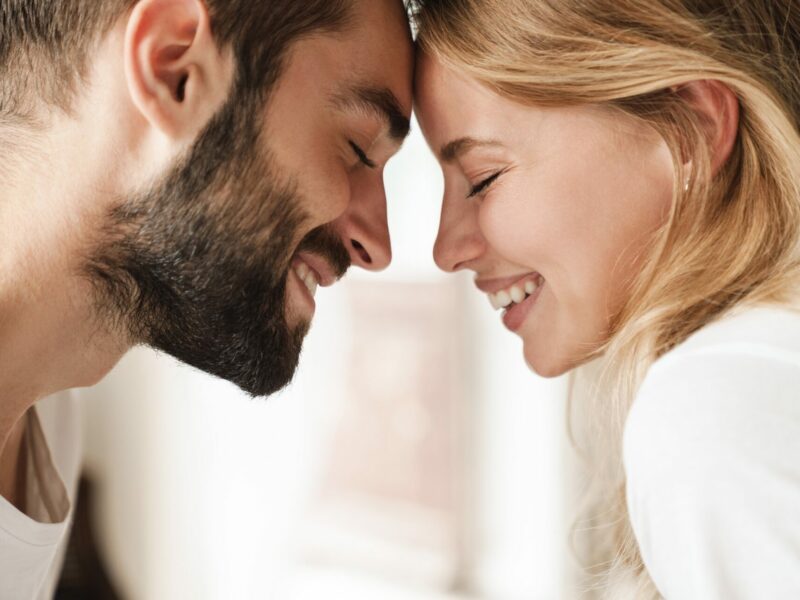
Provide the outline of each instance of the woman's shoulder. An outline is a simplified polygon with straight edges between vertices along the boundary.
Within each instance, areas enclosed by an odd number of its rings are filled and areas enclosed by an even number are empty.
[[[727,315],[699,330],[682,343],[656,361],[648,372],[648,377],[653,376],[661,370],[668,368],[690,356],[698,357],[712,354],[753,355],[795,361],[800,358],[800,307],[796,308],[776,306],[758,306],[738,310]]]
[[[705,489],[710,501],[715,495],[706,488],[714,481],[729,491],[739,489],[749,478],[790,477],[800,480],[800,465],[795,458],[800,455],[800,315],[789,310],[777,308],[757,308],[731,315],[701,330],[653,365],[640,388],[627,417],[623,438],[623,459],[631,494],[648,496],[664,493],[668,487]]]
[[[679,441],[687,451],[694,444],[722,451],[730,444],[737,448],[750,441],[789,427],[794,435],[800,434],[800,311],[777,307],[757,307],[731,314],[702,329],[654,363],[644,379],[626,420],[625,435],[626,452],[634,445],[639,455],[665,436],[662,443],[671,445]]]
[[[781,308],[759,308],[739,312],[702,329],[655,364],[645,378],[626,421],[623,445],[627,501],[631,522],[650,574],[667,597],[758,597],[766,584],[780,576],[787,589],[800,590],[800,575],[785,576],[789,572],[798,574],[800,522],[795,519],[800,496],[800,331],[800,314]],[[733,582],[753,589],[738,596],[725,587]],[[736,565],[748,565],[749,573],[741,572]],[[716,592],[697,594],[699,588]]]

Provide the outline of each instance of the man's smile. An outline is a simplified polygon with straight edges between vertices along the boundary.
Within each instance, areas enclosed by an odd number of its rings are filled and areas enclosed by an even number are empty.
[[[315,297],[318,287],[328,287],[339,281],[347,269],[335,268],[329,260],[314,252],[298,252],[292,261],[286,289],[292,288],[292,296],[299,300],[299,304],[305,307],[303,317],[309,320],[313,317],[316,307]],[[296,304],[293,302],[291,307],[295,308]]]

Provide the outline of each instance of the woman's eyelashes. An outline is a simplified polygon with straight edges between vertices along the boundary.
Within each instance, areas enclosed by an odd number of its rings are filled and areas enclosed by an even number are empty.
[[[352,149],[361,163],[371,169],[373,169],[377,166],[375,162],[369,159],[364,150],[353,141],[349,141],[349,144]]]
[[[467,198],[472,198],[480,194],[488,189],[504,172],[504,169],[496,172],[472,187],[470,192]]]

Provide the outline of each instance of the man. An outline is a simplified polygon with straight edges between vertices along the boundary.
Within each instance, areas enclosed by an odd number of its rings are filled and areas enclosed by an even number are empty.
[[[336,282],[352,264],[376,271],[387,266],[391,257],[381,170],[408,132],[411,103],[412,46],[402,0],[0,0],[0,465],[0,600],[51,596],[70,512],[77,461],[68,402],[57,397],[35,406],[41,398],[99,381],[130,347],[144,343],[235,384],[254,396],[267,395],[290,382],[314,308],[315,289]]]

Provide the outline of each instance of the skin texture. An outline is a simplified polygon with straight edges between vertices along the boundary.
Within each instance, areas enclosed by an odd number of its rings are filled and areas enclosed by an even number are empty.
[[[448,272],[469,269],[483,288],[538,272],[545,281],[538,298],[516,332],[523,339],[525,361],[542,376],[557,376],[581,363],[607,339],[611,319],[624,303],[628,286],[640,265],[637,259],[648,246],[652,234],[667,219],[671,199],[673,170],[669,150],[656,132],[627,118],[594,107],[550,108],[524,106],[499,96],[476,81],[441,64],[437,59],[424,55],[418,60],[416,109],[425,138],[441,163],[445,184],[441,221],[433,255],[439,267]],[[442,156],[442,149],[453,141],[465,138],[490,141],[490,145],[465,145],[458,156]],[[473,188],[499,172],[503,173],[481,192],[469,198]]]
[[[15,157],[0,170],[0,227],[5,242],[0,269],[0,481],[11,482],[18,452],[16,424],[35,401],[60,390],[94,384],[105,375],[132,345],[151,344],[236,382],[257,395],[290,379],[302,337],[315,307],[289,266],[305,251],[333,281],[351,264],[375,271],[387,267],[391,257],[382,174],[386,162],[401,147],[411,109],[412,46],[402,3],[397,0],[355,0],[353,22],[344,32],[302,38],[289,50],[282,77],[261,104],[250,101],[235,111],[235,63],[229,49],[216,46],[206,8],[200,0],[142,0],[105,37],[91,59],[85,85],[69,115],[43,107],[37,116],[47,126],[21,136]],[[208,360],[228,352],[234,339],[243,357],[260,356],[251,365],[267,373],[279,364],[283,375],[266,385],[260,375],[233,373]],[[259,346],[259,336],[270,332],[295,338],[284,357],[281,347]],[[381,97],[383,102],[358,102],[355,87]],[[223,124],[243,125],[248,134],[229,138]],[[374,107],[393,99],[393,119]],[[208,161],[192,165],[192,156]]]

